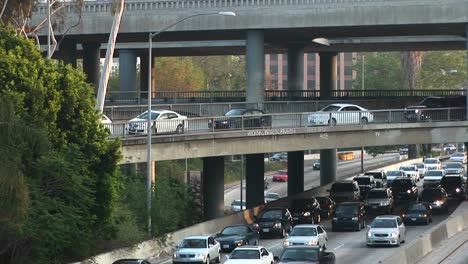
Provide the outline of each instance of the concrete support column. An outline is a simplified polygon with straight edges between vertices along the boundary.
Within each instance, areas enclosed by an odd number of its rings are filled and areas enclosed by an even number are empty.
[[[72,39],[64,38],[66,39],[63,39],[58,49],[55,53],[56,57],[64,62],[64,64],[70,64],[73,66],[72,67],[76,68],[77,64],[77,41]]]
[[[136,67],[137,57],[135,51],[129,50],[119,50],[119,88],[120,92],[125,92],[126,95],[134,97],[137,90],[136,73],[137,75]]]
[[[466,59],[466,71],[465,88],[466,104],[466,108],[465,119],[468,120],[468,25],[466,25],[466,56],[467,54]]]
[[[320,60],[320,99],[327,99],[332,97],[332,90],[337,90],[337,53],[333,52],[323,52],[319,54]]]
[[[83,49],[83,70],[86,74],[87,78],[87,82],[93,84],[96,88],[99,86],[100,70],[100,49],[101,43],[82,43]]]
[[[209,157],[203,158],[203,177],[202,181],[203,199],[203,205],[204,219],[208,220],[223,216],[224,214],[224,157]]]
[[[246,75],[247,77],[247,84],[246,99],[248,103],[259,103],[259,108],[263,108],[264,97],[265,69],[265,60],[264,39],[264,35],[263,31],[259,30],[248,30],[246,40],[246,58],[247,60],[246,65],[247,71]]]
[[[335,181],[336,179],[336,170],[337,154],[337,150],[335,149],[326,149],[324,150],[320,150],[320,186],[323,186],[330,183]]]
[[[246,207],[251,208],[264,203],[264,154],[249,154],[245,155],[246,163]]]
[[[287,184],[288,196],[300,193],[304,191],[304,151],[295,151],[293,152],[288,152],[288,186]]]
[[[418,145],[412,144],[410,145],[408,145],[408,159],[414,159],[418,157],[418,151],[419,153],[418,149],[419,151]]]
[[[147,95],[148,89],[148,75],[149,71],[148,67],[149,59],[148,55],[149,56],[148,52],[142,52],[140,56],[140,97],[138,98],[147,98],[146,93]]]
[[[304,47],[300,45],[288,45],[287,62],[288,87],[288,91],[300,91],[304,90]]]

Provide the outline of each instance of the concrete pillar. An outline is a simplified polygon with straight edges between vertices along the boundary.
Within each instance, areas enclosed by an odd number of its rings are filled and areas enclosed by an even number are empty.
[[[465,59],[466,57],[466,71],[465,88],[466,104],[466,108],[465,119],[468,120],[468,25],[466,25],[466,54],[467,52]]]
[[[418,145],[412,144],[410,145],[408,145],[408,159],[413,159],[417,158],[419,153],[418,148],[419,150]]]
[[[100,70],[100,49],[101,43],[82,43],[83,49],[83,70],[87,77],[87,82],[93,84],[96,88],[99,86]]]
[[[203,177],[202,181],[203,199],[203,204],[204,220],[208,220],[223,216],[224,214],[224,157],[209,157],[203,158]]]
[[[300,193],[304,191],[304,151],[295,151],[293,152],[288,152],[288,181],[287,185],[288,195],[289,196]]]
[[[136,75],[137,74],[136,67],[137,57],[135,51],[129,50],[119,50],[119,88],[120,92],[124,92],[124,97],[127,96],[135,97],[137,89],[136,84],[137,86],[137,82]]]
[[[248,103],[259,103],[259,108],[263,108],[264,96],[265,70],[265,60],[264,39],[264,35],[263,31],[259,30],[248,30],[246,40],[246,55],[247,63],[246,61],[247,74],[246,72],[247,80],[247,84],[246,99]]]
[[[64,39],[63,39],[60,45],[54,55],[60,60],[61,60],[66,64],[70,64],[73,66],[72,67],[76,68],[77,64],[77,41],[73,39],[70,39],[66,38]]]
[[[324,150],[320,150],[320,186],[323,186],[336,180],[336,170],[337,154],[337,150],[335,149],[326,149]]]
[[[140,56],[140,91],[139,91],[141,96],[138,98],[147,98],[148,87],[148,83],[149,75],[148,77],[149,72],[148,70],[149,56],[148,52],[142,52]]]
[[[293,91],[300,91],[304,90],[304,47],[299,45],[288,45],[287,61],[287,65],[288,85],[288,90]]]
[[[245,155],[246,165],[246,207],[251,208],[264,203],[264,154],[249,154]]]
[[[332,90],[337,90],[337,53],[333,52],[323,52],[319,54],[320,60],[320,99],[327,99],[332,97]]]

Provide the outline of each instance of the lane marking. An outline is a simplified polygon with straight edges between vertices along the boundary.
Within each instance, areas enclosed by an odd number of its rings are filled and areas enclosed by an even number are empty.
[[[276,244],[267,248],[268,249],[276,248],[277,247],[283,244],[281,243],[277,243],[279,244]]]
[[[336,250],[340,248],[346,244],[342,244],[340,245],[339,246],[334,248],[333,250]]]

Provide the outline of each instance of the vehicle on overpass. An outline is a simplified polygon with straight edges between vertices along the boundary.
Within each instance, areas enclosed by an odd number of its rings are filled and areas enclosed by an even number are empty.
[[[390,187],[391,187],[393,180],[394,180],[398,177],[406,177],[405,173],[403,171],[399,170],[391,170],[386,172],[387,178],[387,186]]]
[[[265,195],[264,202],[266,203],[271,202],[277,200],[281,198],[281,195],[277,193],[269,192],[268,191]]]
[[[269,252],[265,247],[261,246],[243,246],[235,249],[230,255],[226,256],[227,260],[224,264],[270,264],[274,263],[274,258],[273,253]]]
[[[325,107],[319,111],[309,114],[308,119],[309,125],[333,125],[356,124],[365,124],[373,122],[374,118],[373,114],[369,112],[369,110],[357,105],[351,104],[332,104]]]
[[[211,122],[214,123],[214,129],[231,129],[252,128],[256,128],[271,127],[272,121],[271,116],[265,115],[264,111],[257,109],[232,109],[224,114],[225,117],[220,118],[216,118],[212,121],[210,119],[208,126],[212,129],[213,125]]]
[[[321,208],[319,202],[313,197],[311,198],[295,199],[291,202],[290,211],[293,217],[294,225],[299,224],[311,224],[320,223],[321,219]]]
[[[428,171],[425,178],[424,179],[423,184],[423,188],[428,188],[435,187],[439,186],[442,179],[445,175],[446,175],[445,170],[431,170],[429,171]]]
[[[172,258],[172,262],[175,264],[187,263],[191,263],[195,262],[208,264],[214,260],[216,263],[220,263],[221,259],[221,247],[219,242],[215,240],[214,236],[189,236],[182,240],[177,246]]]
[[[422,100],[419,104],[406,107],[405,110],[404,115],[407,121],[411,122],[418,121],[424,121],[437,120],[446,115],[446,110],[436,110],[439,108],[457,107],[462,108],[466,108],[466,96],[457,96],[455,97],[427,97]],[[463,109],[460,109],[460,112],[452,111],[456,113],[452,113],[456,119],[460,120],[464,119],[465,114]]]
[[[249,225],[235,225],[231,226],[227,226],[220,232],[215,235],[215,239],[220,243],[221,247],[221,251],[225,252],[229,252],[233,250],[238,247],[246,245],[258,245],[259,239],[259,234],[256,229]]]
[[[424,163],[428,171],[433,170],[440,170],[442,166],[440,160],[437,158],[426,158],[424,161]]]
[[[287,153],[283,152],[281,153],[275,153],[270,159],[270,161],[277,161],[286,162],[288,161],[288,157]]]
[[[414,180],[405,176],[406,177],[398,177],[394,179],[391,186],[391,190],[395,200],[395,202],[408,201],[416,201],[418,197],[418,189]]]
[[[285,170],[278,170],[273,176],[273,182],[287,182],[288,180],[288,172]]]
[[[331,217],[335,214],[336,204],[329,196],[315,196],[316,200],[319,202],[321,210],[321,218],[327,218]]]
[[[277,264],[335,264],[335,256],[333,252],[327,252],[323,251],[321,247],[317,246],[289,246],[283,250],[281,256],[275,256],[274,258],[277,262]]]
[[[411,204],[409,206],[404,212],[401,216],[405,225],[418,224],[422,224],[420,223],[427,225],[431,222],[432,222],[432,207],[426,202],[422,201],[418,201]]]
[[[391,193],[390,189],[384,188],[374,188],[369,191],[365,200],[364,201],[366,207],[366,211],[367,213],[374,212],[372,213],[380,212],[384,212],[388,214],[389,214],[393,211],[393,207],[394,203],[392,192]]]
[[[465,173],[465,171],[463,163],[459,162],[448,162],[443,165],[446,175],[464,175]]]
[[[367,234],[367,246],[369,247],[379,245],[391,245],[398,246],[405,241],[406,229],[401,217],[392,215],[386,215],[382,216],[377,216],[372,222],[369,227]]]
[[[271,207],[269,208],[264,208],[256,218],[254,226],[258,230],[260,235],[263,236],[270,235],[274,236],[278,236],[283,239],[292,228],[293,224],[293,219],[291,214],[287,208],[283,207]]]
[[[368,192],[372,189],[376,187],[376,182],[373,176],[369,175],[359,175],[355,177],[352,180],[357,182],[359,187],[360,193],[360,199],[362,200],[366,197]]]
[[[359,201],[360,197],[360,189],[357,182],[356,181],[348,180],[343,180],[341,181],[337,181],[332,184],[330,189],[326,191],[330,192],[330,196],[335,202],[340,203],[338,202],[355,201]]]
[[[465,188],[466,182],[463,176],[461,175],[444,175],[446,176],[442,177],[440,185],[447,193],[449,197],[454,197],[463,200],[465,199]]]
[[[378,188],[386,188],[387,186],[387,176],[384,170],[378,169],[380,170],[373,170],[365,172],[364,175],[366,175],[373,176],[375,180],[377,189]]]
[[[357,231],[359,231],[366,226],[366,212],[364,203],[360,202],[346,202],[344,203],[337,204],[336,209],[335,215],[332,219],[332,231],[336,232],[337,230],[350,229]]]
[[[443,149],[444,152],[451,153],[455,152],[457,149],[457,147],[453,144],[446,144]]]
[[[152,134],[169,133],[183,133],[187,125],[186,121],[188,117],[179,114],[173,111],[165,110],[151,110],[151,128]],[[126,127],[126,132],[129,134],[148,134],[148,111],[145,111],[134,118],[130,120]]]
[[[296,225],[288,236],[286,240],[283,241],[283,247],[286,247],[296,245],[312,245],[321,247],[325,251],[328,239],[327,232],[319,225],[302,224],[300,225]]]
[[[419,199],[419,201],[423,201],[429,203],[429,204],[435,212],[436,211],[441,211],[447,213],[449,209],[448,204],[448,196],[445,190],[441,187],[436,187],[434,188],[426,188],[422,190]]]
[[[465,153],[463,152],[457,152],[453,154],[452,154],[450,158],[449,157],[449,161],[454,162],[462,162],[464,164],[468,163],[467,162],[467,157]]]
[[[312,166],[313,170],[320,170],[321,164],[320,165],[320,160],[316,160],[314,161]]]

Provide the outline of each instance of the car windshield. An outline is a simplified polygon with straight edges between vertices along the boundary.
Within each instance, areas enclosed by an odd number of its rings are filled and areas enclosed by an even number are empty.
[[[244,202],[246,201],[242,201],[242,203],[240,200],[236,200],[232,202],[233,207],[234,206],[239,206],[247,204]]]
[[[429,176],[443,176],[443,172],[441,171],[437,171],[431,170],[433,171],[429,171],[426,173],[426,177]]]
[[[282,210],[269,210],[262,212],[259,217],[259,218],[276,219],[281,219],[283,214]]]
[[[286,248],[283,252],[280,259],[280,262],[291,262],[295,261],[304,262],[317,262],[318,260],[318,249],[312,248]]]
[[[380,198],[387,198],[388,196],[387,197],[387,192],[385,191],[372,191],[368,192],[367,198],[369,199]]]
[[[382,173],[378,172],[367,172],[363,175],[367,175],[372,176],[377,179],[381,179],[382,177]]]
[[[334,183],[331,188],[331,192],[350,192],[354,191],[354,185],[350,183]]]
[[[371,181],[370,182],[370,178],[364,177],[360,178],[362,177],[357,177],[353,179],[358,182],[358,185],[370,185]]]
[[[243,115],[245,110],[241,109],[233,109],[225,113],[226,116],[233,115]]]
[[[260,253],[259,251],[255,249],[250,250],[244,249],[240,249],[242,250],[234,250],[231,254],[230,259],[260,259]]]
[[[340,204],[342,205],[338,205],[336,209],[336,215],[357,215],[359,211],[359,210],[358,206],[354,205],[344,205]]]
[[[412,183],[411,180],[402,179],[400,180],[394,180],[392,183],[392,188],[395,189],[408,189],[412,187]]]
[[[146,112],[148,111],[144,112],[137,116],[136,119],[148,119],[148,112]],[[159,114],[160,113],[154,112],[152,112],[151,115],[151,119],[154,120],[158,118]]]
[[[420,204],[416,204],[412,206],[408,209],[408,211],[406,212],[411,213],[418,213],[423,214],[421,213],[426,213],[426,207],[424,205]]]
[[[377,219],[379,218],[373,220],[371,224],[371,228],[396,228],[397,226],[395,219]]]
[[[387,176],[402,176],[402,173],[399,171],[388,171],[387,174]]]
[[[321,110],[319,111],[328,112],[333,112],[340,111],[338,110],[342,107],[334,105],[333,105],[329,105],[327,106]]]
[[[293,229],[290,234],[290,236],[317,236],[317,233],[316,228],[310,227],[301,227],[299,228],[293,228]]]
[[[423,162],[426,164],[437,164],[438,163],[436,159],[427,159]]]
[[[425,167],[423,163],[415,163],[417,164],[412,164],[414,165],[419,169],[420,168],[424,168]]]
[[[463,165],[460,163],[447,163],[445,167],[447,169],[456,169],[463,168]]]
[[[207,248],[207,240],[205,239],[185,239],[180,243],[179,248]]]
[[[413,171],[416,169],[412,166],[402,166],[401,165],[400,170],[409,171]]]
[[[287,172],[282,170],[280,170],[275,173],[277,174],[287,174]]]
[[[430,202],[441,198],[441,193],[439,189],[425,189],[421,192],[420,199],[420,200],[424,201],[428,201]]]
[[[462,181],[460,177],[443,177],[441,181],[441,184],[444,185],[461,185],[462,183]]]
[[[451,156],[453,157],[463,157],[466,155],[463,153],[456,153]]]
[[[269,193],[265,195],[265,198],[275,199],[279,199],[280,198],[279,194],[275,193]]]
[[[221,234],[226,235],[244,235],[248,233],[248,227],[244,226],[230,226],[232,227],[227,227],[222,230]]]

